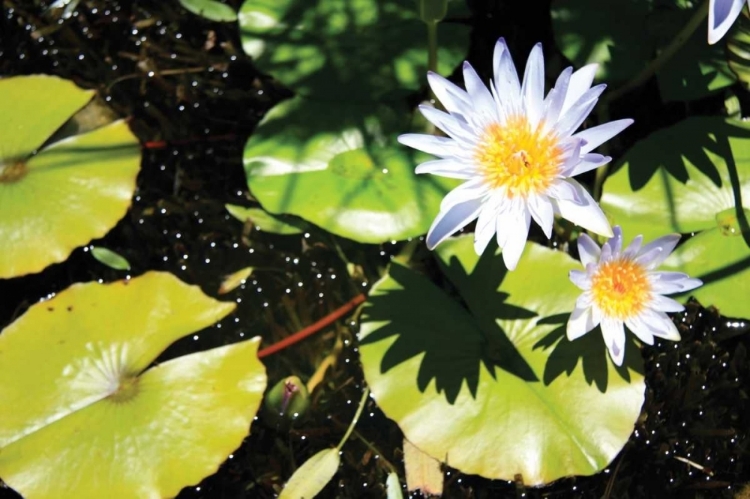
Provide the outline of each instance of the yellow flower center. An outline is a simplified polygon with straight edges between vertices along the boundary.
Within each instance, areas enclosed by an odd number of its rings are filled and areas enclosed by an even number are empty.
[[[639,264],[629,259],[619,258],[600,265],[592,278],[591,291],[593,295],[593,301],[606,316],[623,320],[637,315],[644,307],[648,299],[650,291],[650,286],[645,269]]]
[[[531,194],[545,192],[559,171],[561,153],[557,139],[553,134],[543,133],[541,124],[533,130],[525,117],[514,117],[507,120],[505,124],[492,124],[487,127],[475,151],[475,158],[481,169],[487,183],[493,188],[505,187],[508,197],[520,196],[525,197]]]

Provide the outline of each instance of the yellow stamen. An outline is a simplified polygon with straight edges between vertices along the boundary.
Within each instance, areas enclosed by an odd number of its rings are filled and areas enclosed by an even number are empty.
[[[606,316],[623,320],[637,315],[644,307],[650,292],[650,286],[645,269],[639,264],[629,259],[619,258],[600,265],[592,278],[591,290],[594,302]]]
[[[503,125],[493,124],[487,127],[475,151],[475,158],[482,170],[486,181],[493,188],[505,187],[508,197],[520,196],[525,197],[531,194],[544,192],[552,182],[559,171],[561,153],[557,138],[552,134],[543,132],[541,124],[533,130],[525,117],[515,117],[507,120]]]

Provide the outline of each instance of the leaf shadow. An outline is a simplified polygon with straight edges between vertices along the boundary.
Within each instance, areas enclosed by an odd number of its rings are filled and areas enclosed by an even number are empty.
[[[539,348],[545,350],[552,348],[546,362],[543,377],[544,384],[549,385],[556,379],[564,373],[570,376],[576,368],[580,359],[586,383],[595,385],[601,393],[606,393],[609,380],[608,367],[609,363],[608,354],[599,326],[583,336],[573,341],[569,340],[566,335],[566,327],[570,314],[565,313],[546,317],[537,321],[537,325],[559,325],[533,346],[534,351]],[[640,361],[639,348],[630,334],[626,338],[624,358],[622,366],[615,366],[615,370],[622,379],[629,383],[631,379],[629,369],[644,375],[643,363]]]
[[[481,365],[485,367],[492,377],[496,376],[495,368],[500,368],[526,381],[535,382],[539,380],[533,370],[494,319],[490,325],[489,315],[478,316],[433,284],[425,277],[397,263],[391,263],[389,276],[399,285],[399,289],[389,289],[371,296],[363,311],[363,321],[384,323],[385,324],[359,341],[361,345],[371,344],[393,336],[397,338],[383,356],[380,367],[382,374],[417,355],[423,354],[416,381],[418,389],[424,392],[431,381],[435,381],[436,390],[443,393],[450,404],[454,404],[465,382],[472,396],[476,398]],[[491,302],[497,306],[492,315],[506,320],[533,318],[537,313],[505,303],[507,293],[497,293],[495,286]],[[451,269],[466,280],[486,270],[486,265],[478,264],[470,276],[456,259],[451,259]],[[464,296],[465,303],[472,303]]]

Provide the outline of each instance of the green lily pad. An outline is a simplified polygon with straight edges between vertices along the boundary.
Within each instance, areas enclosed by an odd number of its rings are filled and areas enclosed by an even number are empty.
[[[702,232],[684,243],[662,265],[666,269],[679,271],[701,279],[704,283],[701,287],[687,293],[683,297],[693,296],[706,306],[712,305],[718,308],[723,316],[750,318],[748,307],[750,300],[750,230],[743,233],[733,209],[717,219],[719,226]],[[750,213],[745,209],[745,225]]]
[[[332,233],[364,243],[377,243],[417,236],[426,233],[439,209],[442,198],[459,181],[415,175],[414,167],[426,157],[399,145],[396,141],[398,134],[409,129],[407,112],[395,105],[374,104],[349,104],[339,107],[333,113],[329,104],[298,97],[278,105],[270,111],[249,139],[244,152],[244,165],[250,190],[266,210],[273,214],[291,214],[296,215]]]
[[[245,207],[237,205],[227,204],[225,207],[231,216],[244,223],[251,223],[253,227],[261,231],[282,235],[295,235],[309,229],[306,223],[288,217],[284,219],[278,216],[274,216],[259,208],[255,208]]]
[[[691,117],[668,128],[657,131],[635,145],[623,157],[623,167],[605,181],[601,205],[611,222],[622,226],[624,233],[633,235],[642,234],[646,240],[657,238],[671,232],[690,233],[716,227],[716,214],[735,206],[735,199],[742,199],[745,207],[750,206],[750,135],[750,124],[737,120],[714,117]]]
[[[393,262],[387,275],[374,286],[361,316],[360,351],[364,373],[373,396],[386,415],[398,423],[405,436],[422,451],[466,473],[497,479],[514,480],[519,473],[526,485],[540,485],[568,475],[590,475],[605,468],[627,442],[643,403],[645,387],[637,347],[626,348],[625,367],[617,368],[608,360],[602,336],[592,333],[570,343],[565,336],[565,325],[579,292],[567,279],[568,271],[581,265],[565,254],[532,244],[527,247],[517,271],[507,272],[498,252],[486,251],[480,258],[474,253],[471,235],[445,241],[437,251],[443,269],[463,300],[465,308],[421,275]]]
[[[424,76],[427,69],[427,28],[419,18],[415,2],[395,0],[320,0],[313,3],[290,0],[248,0],[240,7],[239,18],[243,47],[246,53],[254,58],[258,68],[272,75],[299,94],[333,101],[362,102],[387,95],[420,88],[425,82]],[[469,26],[454,24],[440,24],[439,29],[438,72],[449,74],[466,55],[469,39]]]
[[[598,63],[599,67],[597,75],[599,79],[611,81],[624,81],[636,74],[650,61],[654,48],[652,40],[641,30],[633,27],[644,26],[652,3],[648,0],[608,0],[606,10],[598,0],[558,0],[552,3],[551,15],[555,39],[563,54],[578,67],[591,63]]]
[[[181,5],[187,10],[195,14],[210,20],[220,22],[232,22],[237,20],[237,14],[234,9],[230,6],[215,0],[179,0]]]
[[[260,404],[266,383],[264,368],[256,356],[259,338],[173,359],[149,368],[160,353],[175,340],[212,324],[234,310],[234,304],[217,301],[204,295],[197,286],[188,286],[170,274],[153,272],[134,279],[105,284],[91,283],[73,285],[50,300],[36,304],[0,334],[0,479],[26,497],[43,498],[73,497],[88,498],[173,497],[185,486],[195,483],[214,471],[241,443]]]
[[[0,105],[0,141],[0,238],[3,242],[3,249],[0,253],[0,278],[13,277],[40,271],[48,265],[65,260],[74,249],[106,234],[125,214],[130,204],[140,163],[140,150],[138,142],[124,121],[118,121],[86,133],[66,138],[42,148],[46,140],[92,97],[92,92],[79,89],[72,82],[44,75],[0,79],[0,93],[4,96]]]

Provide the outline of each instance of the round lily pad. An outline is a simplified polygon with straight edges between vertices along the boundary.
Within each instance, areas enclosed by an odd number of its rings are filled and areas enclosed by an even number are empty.
[[[266,383],[265,371],[256,354],[259,338],[173,359],[149,368],[160,353],[173,341],[208,326],[230,313],[236,305],[208,298],[195,286],[188,286],[170,274],[153,272],[134,279],[105,284],[91,283],[73,285],[50,300],[36,304],[0,334],[0,479],[26,497],[41,498],[75,497],[82,498],[173,497],[185,486],[195,483],[214,471],[241,443],[260,404]]]
[[[265,232],[281,235],[294,235],[299,234],[308,229],[307,223],[287,216],[286,220],[278,216],[274,216],[259,208],[244,207],[239,205],[227,204],[225,207],[231,216],[244,223],[249,223],[258,230]]]
[[[299,94],[334,101],[360,102],[417,89],[424,85],[428,59],[426,26],[419,18],[415,2],[395,0],[320,0],[309,4],[288,0],[248,0],[240,7],[239,18],[243,47],[246,53],[253,57],[258,68],[272,75]],[[439,27],[438,72],[449,74],[465,56],[469,40],[469,26],[443,23]],[[459,7],[460,2],[453,2],[452,8]]]
[[[427,232],[444,196],[459,181],[415,175],[414,168],[425,157],[399,145],[396,141],[398,134],[409,129],[408,113],[398,106],[375,103],[340,106],[333,113],[328,103],[298,97],[278,105],[264,119],[247,142],[244,153],[244,165],[250,190],[268,212],[275,214],[293,214],[338,235],[366,243],[378,243],[421,235]]]
[[[106,126],[47,145],[45,141],[93,96],[92,92],[80,89],[69,81],[47,76],[25,76],[0,79],[0,93],[4,96],[0,105],[0,184],[0,238],[3,242],[3,250],[0,254],[0,278],[8,278],[40,271],[50,264],[64,261],[74,249],[106,234],[125,214],[130,204],[140,163],[140,150],[138,142],[124,121],[117,121]]]
[[[605,181],[601,204],[612,223],[622,226],[623,232],[632,235],[643,234],[646,240],[657,238],[671,232],[688,233],[716,227],[716,214],[735,206],[736,200],[741,198],[747,208],[750,198],[750,124],[737,120],[714,117],[691,117],[668,128],[657,131],[638,143],[625,154],[622,167]]]
[[[565,254],[532,244],[527,248],[516,271],[508,272],[498,252],[486,251],[480,258],[475,254],[471,235],[446,241],[437,251],[442,268],[466,305],[462,305],[417,272],[392,262],[388,274],[375,285],[363,310],[360,336],[360,352],[366,380],[380,408],[401,427],[406,437],[426,453],[466,473],[497,479],[515,480],[519,474],[525,485],[540,485],[568,475],[591,475],[606,467],[627,442],[643,404],[645,387],[637,348],[628,348],[623,368],[609,362],[601,335],[590,334],[571,342],[565,337],[565,326],[579,292],[567,279],[568,271],[581,265]]]

